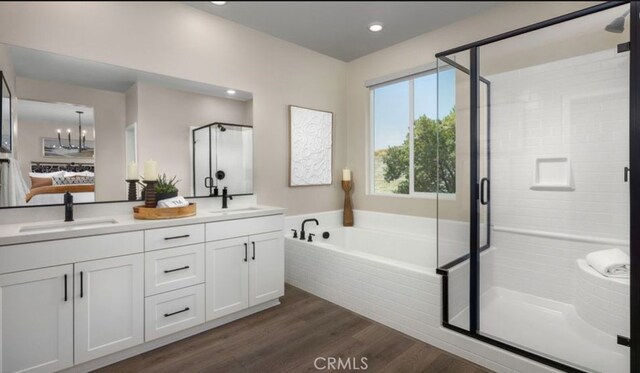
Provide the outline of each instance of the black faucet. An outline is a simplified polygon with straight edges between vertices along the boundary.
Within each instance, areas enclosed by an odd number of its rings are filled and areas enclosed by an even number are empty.
[[[74,221],[73,216],[73,195],[67,191],[64,195],[65,217],[65,222],[70,222]]]
[[[305,235],[305,224],[308,222],[315,222],[317,226],[319,223],[317,219],[313,218],[311,219],[305,219],[302,223],[300,235],[300,240],[305,240],[306,236]]]
[[[228,200],[232,200],[233,198],[233,196],[229,196],[227,187],[225,187],[223,188],[222,197],[222,208],[224,209],[228,208]]]

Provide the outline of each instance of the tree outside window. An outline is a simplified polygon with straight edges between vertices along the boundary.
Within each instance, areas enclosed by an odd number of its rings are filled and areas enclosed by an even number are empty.
[[[456,149],[455,74],[453,70],[447,70],[438,76],[434,73],[374,89],[373,112],[374,125],[373,180],[373,191],[377,194],[394,194],[455,193],[456,175]],[[409,114],[412,110],[413,118],[409,120]],[[442,119],[437,119],[439,113]]]

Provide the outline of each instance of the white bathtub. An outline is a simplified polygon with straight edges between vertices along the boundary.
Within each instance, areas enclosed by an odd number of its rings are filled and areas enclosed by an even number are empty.
[[[321,218],[321,226],[308,232],[316,234],[313,243],[292,238],[291,231],[285,237],[285,270],[286,282],[391,327],[417,338],[423,338],[433,328],[439,328],[441,321],[441,277],[435,274],[436,258],[436,240],[427,236],[421,236],[360,227],[347,228],[341,227],[323,228]],[[328,239],[321,238],[324,231],[331,235]]]
[[[436,265],[437,256],[436,243],[434,239],[430,237],[377,230],[355,227],[348,228],[340,227],[325,229],[315,229],[309,232],[315,234],[314,241],[320,247],[331,250],[335,250],[364,259],[375,261],[392,265],[423,273],[432,273]],[[327,231],[330,235],[327,240],[321,235]]]

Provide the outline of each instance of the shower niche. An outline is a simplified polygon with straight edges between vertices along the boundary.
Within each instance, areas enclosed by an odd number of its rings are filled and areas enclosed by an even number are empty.
[[[530,189],[542,191],[574,191],[571,164],[569,157],[543,157],[535,159],[533,181]]]
[[[192,129],[192,176],[193,195],[197,197],[222,195],[225,187],[229,195],[248,194],[253,194],[253,127],[245,125],[217,122]]]

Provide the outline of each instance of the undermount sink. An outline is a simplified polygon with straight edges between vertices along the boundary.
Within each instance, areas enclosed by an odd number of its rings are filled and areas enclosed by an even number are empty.
[[[231,208],[215,210],[211,211],[211,213],[219,214],[240,213],[240,212],[257,211],[261,208],[253,206],[255,207],[234,208]]]
[[[110,226],[118,223],[118,221],[112,218],[102,218],[98,219],[82,219],[70,222],[57,222],[53,223],[31,224],[23,226],[19,230],[20,233],[31,232],[48,232],[67,231],[81,229],[96,228]]]

